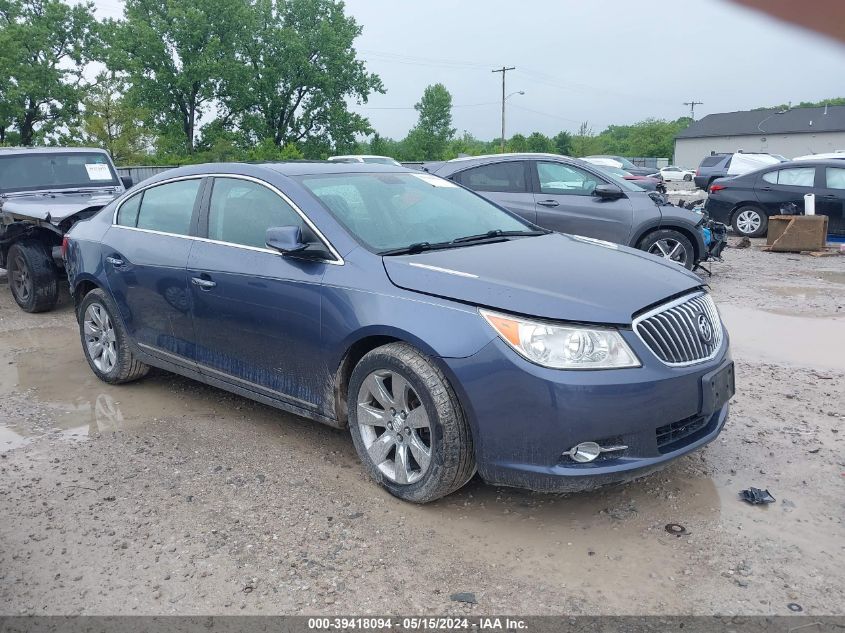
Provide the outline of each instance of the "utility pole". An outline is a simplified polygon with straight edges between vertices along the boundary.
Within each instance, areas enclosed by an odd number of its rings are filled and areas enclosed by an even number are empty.
[[[504,66],[500,69],[495,69],[491,71],[494,73],[502,73],[502,118],[501,141],[501,153],[504,153],[505,149],[505,132],[506,126],[505,122],[506,120],[505,116],[506,98],[506,74],[508,71],[515,70],[515,67],[506,67]]]
[[[692,101],[688,102],[684,102],[683,106],[684,105],[690,106],[691,118],[694,122],[695,120],[694,113],[694,109],[696,105],[703,105],[703,102],[698,102],[693,99]]]

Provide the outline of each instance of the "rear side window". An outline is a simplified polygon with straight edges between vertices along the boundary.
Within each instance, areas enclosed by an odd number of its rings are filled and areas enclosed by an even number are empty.
[[[117,217],[117,224],[124,226],[134,227],[137,226],[138,215],[143,194],[143,192],[135,195],[128,199],[120,206]]]
[[[815,176],[815,167],[809,167],[807,168],[796,168],[784,169],[768,172],[762,176],[763,180],[770,183],[788,186],[813,187]]]
[[[525,161],[509,161],[471,168],[456,175],[454,179],[469,188],[478,191],[524,193],[528,192],[525,175]]]
[[[189,235],[192,216],[197,194],[200,186],[200,178],[173,182],[149,188],[144,191],[137,216],[137,228],[181,235]]]
[[[231,178],[215,178],[210,203],[208,225],[208,237],[214,240],[247,246],[258,247],[266,247],[266,232],[268,228],[294,225],[304,229],[303,221],[297,212],[277,194],[263,185],[249,181]]]
[[[826,184],[827,188],[836,189],[845,189],[845,169],[841,168],[832,168],[828,167],[826,170]]]

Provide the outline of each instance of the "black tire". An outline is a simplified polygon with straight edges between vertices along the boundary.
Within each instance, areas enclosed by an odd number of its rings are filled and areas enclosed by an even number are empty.
[[[769,216],[758,207],[753,205],[744,205],[736,210],[733,215],[731,224],[734,232],[741,236],[748,237],[760,237],[767,234]],[[755,216],[759,218],[759,227],[753,230],[748,230],[748,225],[742,221],[745,218],[752,218]]]
[[[685,174],[683,178],[684,181],[688,182],[692,180],[692,175],[688,174]]]
[[[352,372],[348,390],[349,428],[358,454],[370,476],[396,497],[415,503],[426,503],[447,495],[463,486],[475,473],[474,447],[471,431],[456,395],[445,376],[428,357],[410,345],[396,342],[372,350],[361,359]],[[429,422],[430,460],[420,479],[412,483],[397,483],[383,473],[368,453],[358,416],[358,398],[364,381],[375,372],[383,372],[404,378],[418,397]],[[396,448],[390,450],[396,463]],[[384,428],[384,435],[395,435]],[[395,395],[391,378],[391,393]],[[410,431],[407,440],[410,446]]]
[[[678,253],[670,259],[690,270],[694,269],[695,262],[695,250],[690,240],[681,232],[670,229],[661,229],[648,234],[638,244],[638,249],[669,259],[665,252]],[[675,251],[676,246],[681,250]]]
[[[36,240],[23,240],[12,245],[8,253],[7,261],[9,285],[14,299],[21,309],[30,313],[44,312],[54,309],[58,298],[58,270],[46,246]]]
[[[117,384],[135,381],[145,376],[149,370],[149,366],[135,358],[129,343],[129,338],[121,319],[117,317],[117,310],[105,293],[100,289],[93,289],[83,299],[78,309],[77,315],[83,352],[91,369],[100,380],[110,384]],[[98,367],[96,360],[91,353],[85,327],[86,317],[90,306],[96,306],[107,315],[113,331],[116,360],[111,368],[105,371],[103,367]]]

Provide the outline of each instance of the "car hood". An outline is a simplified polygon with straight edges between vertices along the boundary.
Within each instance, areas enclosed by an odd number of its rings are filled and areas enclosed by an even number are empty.
[[[629,325],[635,312],[702,285],[701,279],[679,266],[630,248],[577,236],[550,234],[545,236],[514,239],[504,242],[428,252],[412,255],[383,257],[384,265],[391,282],[401,288],[519,314],[550,319],[590,323]]]
[[[40,193],[29,195],[16,195],[8,197],[0,197],[0,211],[22,218],[46,221],[48,217],[51,222],[57,223],[82,211],[101,208],[117,197],[120,193],[106,192],[102,193],[93,193],[65,194],[52,194]]]

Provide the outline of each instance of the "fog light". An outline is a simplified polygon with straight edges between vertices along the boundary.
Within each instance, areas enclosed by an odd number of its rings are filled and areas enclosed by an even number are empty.
[[[562,454],[579,463],[588,463],[594,461],[601,453],[623,451],[629,447],[623,445],[619,445],[603,447],[595,442],[589,441],[580,443]]]
[[[571,449],[568,453],[573,460],[580,463],[585,463],[594,461],[602,452],[601,448],[596,442],[582,442]]]

